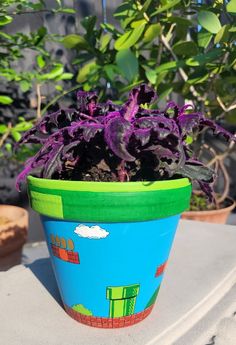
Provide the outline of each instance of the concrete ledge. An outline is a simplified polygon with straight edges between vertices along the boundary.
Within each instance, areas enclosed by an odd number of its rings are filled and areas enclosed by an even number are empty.
[[[236,282],[236,253],[235,249],[236,237],[236,226],[219,225],[187,221],[181,221],[176,237],[172,252],[155,308],[149,317],[140,323],[129,328],[108,330],[91,328],[80,324],[68,317],[62,308],[60,298],[50,264],[47,258],[37,260],[27,266],[18,266],[5,273],[0,273],[1,316],[1,341],[10,345],[96,345],[124,344],[129,345],[174,345],[187,333],[189,344],[192,344],[190,331],[219,303]],[[47,253],[46,246],[41,244],[41,257],[45,257]],[[31,254],[28,247],[28,255]]]

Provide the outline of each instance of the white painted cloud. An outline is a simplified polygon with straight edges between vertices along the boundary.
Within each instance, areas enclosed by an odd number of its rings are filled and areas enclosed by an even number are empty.
[[[84,238],[95,239],[99,239],[106,238],[109,234],[109,232],[108,232],[97,225],[91,227],[81,224],[77,226],[74,232],[79,236]]]

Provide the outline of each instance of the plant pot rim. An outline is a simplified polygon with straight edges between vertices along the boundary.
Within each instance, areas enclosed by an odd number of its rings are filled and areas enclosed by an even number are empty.
[[[191,194],[191,184],[188,178],[151,182],[101,182],[79,181],[52,180],[32,177],[27,178],[29,195],[31,206],[34,210],[42,215],[64,220],[88,222],[125,222],[144,221],[170,217],[181,213],[189,207],[189,202]]]
[[[173,189],[178,188],[189,186],[191,184],[188,178],[182,178],[166,180],[154,181],[116,182],[85,181],[58,180],[34,177],[30,175],[26,178],[29,184],[33,184],[37,187],[66,190],[93,192],[128,192],[130,191],[135,192],[163,190]]]
[[[195,211],[186,211],[185,210],[184,215],[189,216],[196,216],[201,214],[202,215],[212,215],[226,212],[230,212],[235,208],[236,204],[236,203],[232,198],[228,196],[229,197],[225,198],[231,202],[231,205],[228,206],[220,209],[213,210]]]
[[[1,204],[0,207],[0,216],[1,214],[1,209],[6,207],[10,209],[12,209],[12,211],[18,211],[21,215],[14,220],[10,219],[7,217],[5,218],[9,219],[9,222],[6,223],[1,225],[0,223],[0,232],[5,230],[5,229],[10,227],[14,225],[20,220],[21,220],[26,217],[28,218],[28,211],[22,207],[16,206],[15,205]]]

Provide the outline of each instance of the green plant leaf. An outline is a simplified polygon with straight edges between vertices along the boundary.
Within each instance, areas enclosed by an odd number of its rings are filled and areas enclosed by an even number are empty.
[[[167,18],[168,22],[175,23],[178,25],[188,26],[192,26],[194,25],[193,22],[192,22],[189,20],[185,18],[174,16],[169,17]]]
[[[14,140],[17,142],[21,139],[21,135],[17,130],[13,129],[11,130],[11,134]]]
[[[106,52],[105,51],[108,45],[111,40],[112,37],[111,36],[109,33],[105,33],[107,34],[102,35],[100,39],[100,49],[98,49],[102,52]]]
[[[173,51],[174,51],[176,55],[191,56],[193,56],[197,54],[198,52],[198,48],[196,44],[192,41],[180,41],[173,45]]]
[[[222,50],[218,48],[214,48],[216,49],[213,49],[207,53],[203,54],[200,54],[186,60],[186,64],[189,66],[200,66],[212,61],[212,60],[217,59],[223,54]]]
[[[186,144],[190,145],[190,143],[191,145],[193,141],[193,137],[188,135],[185,140]]]
[[[216,14],[212,12],[208,11],[200,11],[198,15],[198,20],[199,24],[209,32],[216,34],[221,28],[221,24]]]
[[[7,131],[8,127],[6,125],[2,124],[0,124],[0,134],[3,134]]]
[[[122,75],[130,82],[134,80],[138,73],[139,68],[138,61],[136,57],[132,51],[128,49],[125,49],[118,51],[116,55],[116,62],[119,69]]]
[[[169,61],[171,62],[164,63],[160,65],[155,69],[157,73],[160,73],[164,71],[174,70],[178,68],[182,67],[186,64],[182,61]]]
[[[228,24],[229,25],[224,25],[219,31],[216,35],[214,41],[215,44],[222,42],[227,42],[229,38],[229,33],[230,25]]]
[[[93,60],[88,62],[79,70],[76,80],[78,83],[82,83],[86,81],[88,77],[88,76],[92,69],[96,66],[96,62]]]
[[[227,12],[232,13],[236,13],[236,2],[235,0],[231,0],[226,6]]]
[[[159,8],[150,15],[153,16],[162,12],[166,11],[175,6],[181,2],[181,0],[167,0],[169,1],[165,1],[165,4],[161,6],[159,6]]]
[[[106,74],[110,81],[114,81],[115,77],[119,75],[119,72],[117,66],[112,64],[107,64],[109,65],[105,65],[103,68]]]
[[[43,75],[42,75],[41,79],[44,80],[51,80],[56,78],[62,74],[64,70],[64,67],[61,65],[59,65],[57,66],[50,71],[50,72]]]
[[[63,80],[69,80],[73,78],[74,74],[72,73],[64,73],[58,77],[60,78],[58,79]]]
[[[7,96],[0,95],[0,104],[8,105],[9,104],[13,103],[13,99],[11,97]]]
[[[44,67],[45,67],[46,62],[45,61],[43,56],[42,55],[38,55],[36,59],[38,67],[42,69]]]
[[[156,38],[161,34],[161,30],[162,28],[160,24],[161,23],[156,23],[158,24],[153,24],[149,25],[147,29],[144,34],[143,42],[148,42],[152,41]]]
[[[67,35],[62,41],[62,43],[66,48],[71,49],[76,47],[80,48],[84,48],[85,50],[88,46],[88,43],[86,41],[82,36],[74,34],[69,34],[71,35]]]
[[[203,48],[207,48],[209,44],[210,43],[213,36],[213,34],[209,32],[204,30],[203,28],[199,33],[198,31],[197,41],[198,39],[198,46]]]
[[[31,128],[32,128],[33,124],[30,122],[23,121],[25,122],[21,122],[16,125],[13,130],[19,132],[23,132]]]
[[[208,71],[204,70],[199,70],[201,71],[197,71],[190,75],[188,80],[187,83],[192,85],[194,84],[198,84],[204,82],[205,80],[209,78],[209,74]]]
[[[125,2],[122,2],[122,4],[118,6],[113,14],[114,18],[124,19],[128,17],[131,17],[134,12],[134,8],[133,10],[132,5],[129,1]]]
[[[60,92],[63,91],[63,87],[61,85],[57,85],[56,84],[55,89]]]
[[[156,71],[152,69],[147,69],[145,72],[145,74],[148,80],[151,84],[155,84],[156,83],[157,75]]]
[[[0,26],[3,26],[8,24],[12,22],[13,20],[14,19],[10,16],[6,15],[0,15]]]
[[[173,91],[173,87],[171,87],[167,85],[165,85],[164,88],[164,90],[159,93],[158,100],[160,100],[164,99]]]
[[[26,92],[30,89],[31,85],[31,83],[29,81],[25,80],[21,80],[19,84],[20,88],[22,92]]]
[[[97,16],[88,16],[86,17],[81,20],[81,24],[86,30],[88,35],[90,35],[92,32],[96,23],[97,18],[95,17]],[[107,25],[109,25],[108,23]]]
[[[138,41],[142,34],[145,28],[145,24],[142,24],[141,26],[134,29],[126,32],[116,40],[114,46],[116,50],[118,50],[127,49],[131,47]]]
[[[13,151],[12,150],[12,145],[10,143],[6,143],[5,146],[6,150],[9,152]],[[27,156],[27,158],[28,158],[28,157]]]
[[[75,14],[76,12],[74,9],[70,8],[61,8],[57,10],[57,12],[69,14]]]
[[[140,19],[142,20],[133,21],[130,26],[132,27],[130,28],[135,28],[139,27],[139,26],[147,23],[148,22],[144,19]]]

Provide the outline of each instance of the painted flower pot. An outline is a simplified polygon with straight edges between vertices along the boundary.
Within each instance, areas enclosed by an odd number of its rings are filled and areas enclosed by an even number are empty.
[[[32,208],[41,214],[48,246],[57,282],[66,311],[71,317],[80,322],[91,326],[105,328],[114,328],[128,326],[136,323],[148,316],[154,305],[160,286],[181,213],[188,207],[191,193],[191,185],[188,179],[183,178],[169,181],[151,182],[83,182],[41,179],[29,176],[28,180],[29,194]]]

